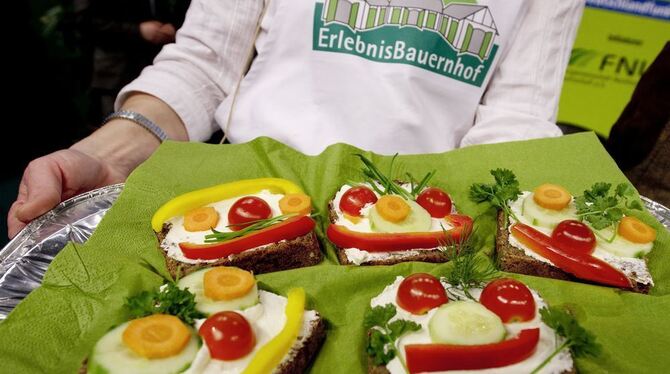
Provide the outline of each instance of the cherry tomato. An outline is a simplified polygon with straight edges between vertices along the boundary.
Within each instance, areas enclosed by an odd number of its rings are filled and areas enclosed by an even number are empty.
[[[480,297],[480,303],[500,317],[503,323],[516,322],[524,322],[532,320],[535,316],[536,312],[536,307],[534,299],[528,287],[521,282],[510,278],[503,278],[494,280],[487,284],[483,290]]]
[[[432,309],[448,302],[448,300],[445,289],[437,278],[429,274],[423,273],[417,273],[409,276],[402,281],[397,291],[396,301],[399,306],[410,313],[419,315],[424,314]]]
[[[360,210],[367,204],[373,204],[377,201],[377,197],[373,191],[369,188],[364,186],[357,186],[351,188],[344,193],[340,201],[339,206],[341,211],[352,216],[360,216]]]
[[[253,331],[249,323],[241,314],[231,311],[223,311],[215,314],[209,317],[199,329],[199,333],[205,341],[209,350],[211,357],[220,360],[235,360],[245,356],[252,351],[256,343]]]
[[[572,252],[579,252],[587,254],[591,254],[594,250],[596,246],[596,239],[592,230],[585,223],[575,220],[566,220],[559,223],[553,231],[551,237],[554,244],[565,251]]]
[[[422,207],[426,209],[433,218],[442,218],[451,213],[452,207],[452,203],[448,194],[439,188],[430,187],[422,191],[417,198],[416,202]]]
[[[272,214],[270,206],[263,199],[253,196],[248,196],[239,199],[233,204],[228,213],[228,220],[230,229],[234,231],[240,230],[250,225],[254,221],[270,218]]]

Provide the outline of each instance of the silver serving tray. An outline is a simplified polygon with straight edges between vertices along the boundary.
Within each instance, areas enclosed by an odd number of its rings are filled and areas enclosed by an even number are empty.
[[[4,319],[23,298],[40,285],[47,268],[53,259],[68,242],[83,243],[90,237],[100,221],[122,191],[124,184],[116,184],[91,191],[65,201],[49,212],[32,222],[25,228],[0,251],[0,321]],[[670,209],[645,197],[641,197],[648,211],[658,219],[666,228],[670,229]]]
[[[53,209],[29,224],[0,251],[0,321],[5,319],[15,306],[34,289],[40,285],[47,268],[55,256],[65,247],[68,242],[83,243],[90,237],[102,218],[115,201],[123,189],[124,184],[115,184],[85,193],[66,200]]]

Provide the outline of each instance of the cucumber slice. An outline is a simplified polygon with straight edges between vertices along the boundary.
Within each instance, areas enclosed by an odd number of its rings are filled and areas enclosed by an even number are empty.
[[[381,217],[374,206],[370,209],[369,214],[371,229],[378,232],[398,233],[407,232],[425,232],[430,230],[432,222],[430,214],[425,209],[415,202],[406,200],[410,207],[410,212],[407,218],[403,222],[396,223],[388,221]]]
[[[533,194],[531,193],[524,199],[522,209],[523,214],[533,225],[545,227],[553,229],[555,227],[562,221],[572,219],[577,219],[576,208],[572,201],[565,209],[558,211],[547,209],[538,205],[533,199]]]
[[[124,344],[122,340],[122,335],[129,322],[127,322],[113,329],[101,338],[96,344],[90,357],[87,367],[87,372],[97,374],[112,374],[116,373],[131,374],[148,374],[179,373],[187,369],[195,358],[200,346],[199,339],[193,330],[191,338],[181,352],[175,356],[158,359],[148,359],[137,355]]]
[[[597,247],[616,256],[632,258],[639,258],[643,257],[651,251],[653,247],[653,242],[641,244],[632,242],[624,238],[620,235],[616,235],[614,239],[611,243],[601,238],[612,238],[614,231],[610,228],[605,228],[607,229],[593,231],[600,235],[596,235],[597,243]]]
[[[257,304],[259,301],[257,284],[254,285],[250,292],[242,297],[236,299],[224,301],[215,301],[205,296],[204,291],[204,273],[210,269],[204,269],[190,274],[179,280],[177,284],[179,288],[183,289],[188,288],[189,291],[195,295],[196,309],[201,312],[210,315],[218,312],[230,310],[242,310]]]
[[[472,301],[453,301],[439,307],[435,313],[431,318],[428,325],[430,336],[433,342],[461,345],[474,345],[494,343],[502,341],[505,337],[506,331],[503,323],[498,316],[479,303]]]

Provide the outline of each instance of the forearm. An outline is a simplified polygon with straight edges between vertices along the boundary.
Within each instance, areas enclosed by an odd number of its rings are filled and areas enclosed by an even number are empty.
[[[151,155],[160,144],[157,138],[145,129],[134,122],[122,119],[114,119],[88,137],[74,144],[71,148],[97,158],[106,163],[113,165],[127,175]],[[132,93],[126,100],[120,108],[140,113],[162,128],[170,140],[184,141],[188,140],[187,132],[182,121],[172,108],[156,97],[141,93]]]

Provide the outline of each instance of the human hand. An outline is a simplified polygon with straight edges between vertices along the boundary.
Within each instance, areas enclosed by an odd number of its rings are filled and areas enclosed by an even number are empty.
[[[128,174],[123,168],[108,163],[103,160],[74,149],[68,149],[59,151],[32,161],[25,170],[19,186],[19,192],[16,200],[11,207],[8,214],[8,233],[10,238],[14,236],[33,219],[43,214],[64,200],[81,193],[103,186],[124,181]]]
[[[137,166],[149,157],[160,144],[156,137],[137,124],[125,119],[113,119],[92,134],[73,145],[70,149],[59,151],[32,161],[24,172],[17,199],[10,209],[8,216],[8,231],[10,238],[16,235],[28,222],[49,210],[63,200],[89,190],[107,185],[124,181]],[[188,136],[185,126],[175,111],[168,104],[153,96],[137,92],[128,95],[121,109],[139,112],[158,123],[171,140],[188,141]]]
[[[147,21],[140,23],[140,33],[143,39],[153,44],[160,45],[167,44],[173,42],[175,39],[176,30],[175,30],[174,26],[168,23],[167,24],[157,21],[153,20],[151,21]]]

